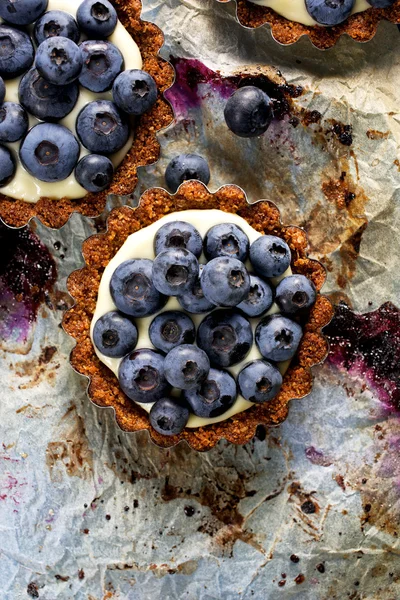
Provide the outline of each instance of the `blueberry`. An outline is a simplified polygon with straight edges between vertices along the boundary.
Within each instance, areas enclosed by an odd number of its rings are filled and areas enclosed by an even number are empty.
[[[143,70],[134,69],[123,71],[115,80],[112,91],[114,102],[125,112],[132,115],[140,116],[149,110],[156,102],[158,93],[155,81],[151,75]]]
[[[191,344],[195,341],[196,333],[194,324],[190,317],[184,313],[179,311],[165,311],[156,316],[151,323],[149,329],[149,336],[152,343],[158,350],[167,353],[175,347],[182,344]]]
[[[367,0],[370,5],[375,8],[387,8],[395,4],[396,0]]]
[[[23,26],[31,24],[43,14],[48,5],[48,0],[1,0],[0,5],[0,17],[9,23],[19,26]]]
[[[136,325],[129,319],[116,311],[112,311],[105,314],[96,321],[93,331],[93,336],[94,344],[101,353],[108,357],[119,358],[124,356],[135,348],[138,338],[138,333]]]
[[[320,25],[330,26],[334,26],[339,24],[346,20],[350,15],[354,6],[355,0],[305,0],[306,8],[311,17]]]
[[[204,241],[204,252],[207,259],[210,260],[219,256],[224,256],[238,259],[243,262],[247,260],[249,249],[249,240],[247,236],[240,227],[231,223],[223,223],[211,227],[207,232]]]
[[[198,180],[207,185],[210,179],[210,172],[208,164],[204,158],[195,154],[180,154],[171,160],[166,169],[165,178],[168,189],[173,193],[175,193],[180,185],[185,181],[192,180]]]
[[[155,254],[158,255],[161,251],[172,248],[184,248],[199,258],[202,252],[202,239],[199,233],[195,227],[189,223],[181,221],[173,221],[166,224],[159,228],[154,239]]]
[[[162,354],[150,349],[140,349],[133,351],[125,356],[120,363],[118,373],[118,377],[121,388],[126,395],[132,400],[142,403],[154,402],[169,394],[170,388],[164,374],[164,358]]]
[[[118,18],[115,9],[108,0],[84,0],[80,5],[77,12],[77,19],[79,26],[84,33],[95,39],[99,39],[109,37],[114,31],[116,27]]]
[[[183,248],[171,248],[171,249],[160,252],[153,261],[153,281],[154,285],[161,293],[172,296],[181,295],[193,287],[199,272],[199,268],[197,258],[190,252]]]
[[[190,407],[191,411],[197,416],[205,418],[211,418],[219,416],[228,410],[233,404],[237,397],[237,388],[235,380],[227,371],[214,369],[212,368],[209,372],[207,379],[202,382],[198,387],[185,391],[183,397]]]
[[[77,43],[80,38],[80,33],[76,22],[72,15],[64,11],[58,10],[51,10],[46,13],[36,21],[33,33],[35,43],[39,46],[42,42],[51,37],[59,36],[68,38]]]
[[[160,398],[152,407],[150,411],[149,419],[152,426],[159,434],[170,436],[179,434],[183,430],[187,423],[190,415],[188,407],[178,400],[170,398]]]
[[[32,64],[34,57],[34,49],[31,40],[27,33],[4,24],[0,24],[0,76],[6,79],[13,79],[28,69]]]
[[[83,66],[79,81],[82,86],[96,93],[103,92],[111,88],[116,77],[124,69],[124,59],[120,51],[115,45],[108,41],[99,41],[89,40],[81,43],[80,48],[83,59]]]
[[[206,352],[213,366],[220,367],[228,367],[241,362],[247,355],[251,348],[253,341],[253,335],[251,326],[248,320],[238,312],[233,310],[216,310],[207,316],[201,323],[198,329],[197,340],[198,346]]]
[[[49,82],[55,85],[68,85],[77,79],[82,69],[83,62],[81,50],[73,41],[66,37],[51,37],[43,41],[38,48],[36,54],[35,65],[41,76]]]
[[[0,106],[0,142],[14,142],[21,139],[25,134],[27,132],[29,123],[27,114],[20,104],[10,102],[6,102]]]
[[[40,120],[55,121],[62,119],[72,111],[76,104],[79,93],[79,87],[76,81],[66,86],[60,86],[51,84],[41,77],[36,69],[32,67],[22,78],[19,85],[19,98],[20,102],[28,112]]]
[[[316,289],[313,283],[306,277],[300,274],[296,274],[284,278],[279,284],[276,289],[276,301],[283,313],[291,314],[310,308],[316,299]]]
[[[165,305],[167,298],[157,291],[152,282],[152,261],[148,259],[132,259],[122,262],[115,270],[110,281],[110,293],[115,304],[120,311],[131,316],[138,317],[142,317],[149,316],[157,312]]]
[[[120,112],[115,104],[109,101],[103,100],[98,100],[89,103],[82,109],[77,118],[76,129],[79,137],[84,146],[92,152],[103,154],[111,154],[120,150],[127,142],[129,138],[129,125],[124,115]]]
[[[168,382],[174,387],[185,390],[197,387],[202,381],[206,379],[210,369],[210,362],[206,353],[196,346],[189,344],[183,344],[172,349],[165,358],[164,369],[165,376]]]
[[[246,138],[260,136],[266,131],[272,121],[273,115],[272,102],[268,95],[258,88],[253,86],[246,86],[236,90],[227,102],[224,111],[224,115],[227,126],[235,135]]]
[[[0,76],[0,104],[2,104],[4,102],[6,90],[5,84],[3,79]]]
[[[248,401],[256,403],[263,403],[272,400],[278,393],[282,384],[282,377],[277,367],[266,361],[262,360],[255,360],[246,365],[240,372],[238,376],[238,383],[240,394]]]
[[[268,235],[263,235],[258,238],[251,244],[250,251],[250,261],[253,267],[258,274],[264,277],[270,278],[280,276],[287,270],[290,265],[291,257],[290,249],[287,243],[282,239],[276,236]]]
[[[110,184],[112,180],[114,172],[114,168],[112,162],[105,156],[94,154],[90,154],[83,157],[78,163],[75,170],[75,176],[79,184],[86,190],[93,193],[100,192],[107,188]]]
[[[302,337],[302,328],[295,322],[281,315],[272,315],[262,320],[257,326],[255,334],[255,338],[258,349],[264,358],[276,362],[290,360],[295,354]]]
[[[14,176],[16,167],[15,162],[12,155],[10,151],[7,147],[0,145],[0,188],[8,184]]]
[[[66,179],[72,172],[78,160],[80,149],[79,145],[76,139],[69,129],[61,125],[48,123],[40,123],[32,128],[25,137],[20,147],[20,158],[26,170],[33,176],[42,181],[49,182],[57,182]]]
[[[210,301],[221,306],[230,307],[235,306],[241,302],[247,297],[250,290],[250,277],[245,267],[242,262],[234,258],[222,257],[218,257],[213,259],[205,265],[201,275],[201,287],[206,298]]]
[[[199,266],[199,274],[195,281],[194,285],[182,295],[178,296],[178,301],[182,308],[191,313],[198,314],[208,312],[215,308],[215,304],[209,301],[204,295],[201,285],[201,280],[200,276],[205,266],[201,264]]]
[[[257,317],[261,315],[269,309],[273,302],[273,293],[271,287],[264,280],[257,276],[250,274],[250,291],[244,301],[237,305],[237,307],[250,317]]]

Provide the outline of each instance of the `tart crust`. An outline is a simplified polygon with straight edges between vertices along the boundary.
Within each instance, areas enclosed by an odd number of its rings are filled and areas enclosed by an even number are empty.
[[[96,217],[104,210],[107,194],[128,195],[135,189],[137,181],[137,167],[155,162],[158,158],[160,149],[155,133],[170,124],[173,119],[172,109],[163,96],[164,91],[173,84],[174,74],[172,66],[157,55],[165,39],[159,27],[140,19],[142,6],[140,0],[112,0],[121,22],[136,42],[142,55],[143,69],[154,77],[159,91],[158,98],[153,108],[136,120],[133,145],[116,171],[112,183],[104,192],[96,194],[89,193],[81,199],[73,200],[65,198],[56,200],[43,197],[36,203],[31,203],[21,200],[15,200],[0,193],[0,218],[10,227],[20,227],[26,225],[31,218],[36,216],[46,225],[53,228],[58,228],[65,224],[71,214],[77,212],[89,217]]]
[[[235,444],[244,444],[254,436],[257,425],[275,426],[284,421],[288,413],[288,400],[305,397],[312,389],[312,377],[310,367],[323,361],[328,351],[328,344],[320,329],[332,319],[333,309],[329,300],[318,293],[317,299],[304,326],[304,334],[298,351],[285,375],[280,392],[271,402],[257,405],[222,422],[195,429],[185,429],[181,434],[171,437],[160,435],[151,427],[147,413],[123,393],[116,377],[96,356],[90,337],[90,325],[96,305],[98,290],[104,268],[131,234],[149,225],[168,213],[191,209],[218,209],[241,216],[258,232],[279,235],[286,240],[292,251],[292,270],[296,273],[302,273],[309,277],[320,291],[326,277],[325,269],[320,263],[307,257],[307,239],[304,231],[296,227],[286,227],[281,224],[279,211],[275,205],[265,200],[249,205],[243,190],[237,186],[227,185],[212,193],[200,182],[191,181],[181,185],[177,193],[172,195],[160,188],[150,189],[143,194],[137,208],[125,207],[115,209],[110,213],[107,232],[90,237],[83,243],[83,254],[86,264],[84,268],[72,273],[68,280],[68,289],[76,304],[64,315],[63,326],[66,332],[76,340],[76,345],[71,354],[70,361],[75,370],[89,378],[88,394],[93,403],[102,407],[113,407],[118,425],[123,431],[130,432],[148,429],[153,442],[162,447],[171,447],[183,439],[194,449],[200,451],[210,450],[221,438]]]

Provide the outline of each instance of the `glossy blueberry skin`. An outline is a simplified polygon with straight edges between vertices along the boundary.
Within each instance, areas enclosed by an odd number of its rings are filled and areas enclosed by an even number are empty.
[[[79,47],[70,39],[63,37],[50,37],[42,42],[37,49],[35,61],[35,66],[42,77],[54,85],[68,85],[77,79],[81,73],[83,62],[82,54]]]
[[[211,311],[215,308],[215,304],[209,301],[204,295],[201,285],[201,274],[204,268],[204,264],[199,264],[199,274],[195,281],[194,285],[182,295],[178,297],[179,304],[188,312],[195,314],[199,314]]]
[[[237,308],[243,311],[248,316],[253,318],[261,315],[269,310],[273,302],[273,291],[266,281],[257,276],[250,274],[250,290],[248,296],[241,303],[237,305]]]
[[[0,76],[0,104],[2,104],[4,102],[6,90],[5,84],[3,79]]]
[[[234,403],[237,397],[237,388],[235,380],[227,371],[210,368],[207,379],[195,388],[184,391],[183,396],[193,413],[197,416],[205,418],[211,418],[216,417],[226,412]]]
[[[151,323],[149,329],[149,334],[150,340],[155,347],[163,352],[167,353],[175,347],[184,344],[192,344],[195,340],[196,336],[196,332],[194,324],[190,317],[181,311],[165,311],[156,316]]]
[[[138,333],[136,325],[129,319],[116,311],[110,311],[97,320],[93,329],[93,340],[96,347],[100,352],[106,356],[116,358],[120,358],[133,350],[136,346],[138,338]]]
[[[78,116],[76,126],[78,135],[83,145],[92,152],[102,154],[112,154],[118,151],[127,143],[129,136],[129,125],[124,115],[120,112],[115,104],[109,101],[103,100],[98,100],[87,104],[81,111]]]
[[[108,0],[84,0],[80,5],[77,12],[77,21],[80,28],[89,38],[100,39],[108,37],[112,34],[116,27],[118,18],[115,9]]]
[[[124,66],[124,59],[119,49],[109,41],[88,40],[83,42],[79,46],[82,54],[83,62],[82,70],[79,79],[79,83],[84,87],[96,93],[103,92],[111,88],[115,79],[122,70]]]
[[[311,307],[314,303],[316,299],[316,289],[313,283],[306,277],[300,274],[296,274],[284,278],[279,284],[276,289],[276,301],[283,313],[290,314],[294,314],[298,312],[303,311]]]
[[[43,16],[38,19],[35,24],[33,35],[36,45],[39,46],[42,42],[51,37],[59,36],[68,38],[77,43],[80,38],[80,34],[78,26],[72,15],[64,11],[58,10],[52,10],[46,12]]]
[[[369,4],[375,8],[386,8],[391,6],[397,1],[395,0],[367,0]]]
[[[59,124],[45,123],[39,123],[30,130],[21,144],[19,153],[21,161],[26,170],[32,175],[42,181],[49,182],[57,182],[66,179],[74,169],[79,157],[80,149],[79,145],[76,139],[69,129]]]
[[[210,301],[220,306],[231,307],[238,305],[247,297],[250,290],[250,277],[243,263],[235,258],[221,257],[217,257],[208,262],[204,267],[201,276],[201,287],[206,298]]]
[[[21,139],[27,132],[29,123],[27,114],[20,104],[9,102],[4,102],[0,107],[0,142],[14,142]]]
[[[48,0],[1,0],[0,5],[0,17],[12,25],[23,26],[31,24],[43,14],[48,5]]]
[[[237,259],[243,262],[247,260],[249,249],[249,240],[247,236],[240,227],[231,223],[223,223],[211,227],[206,233],[204,241],[204,253],[207,259],[210,260],[219,256],[224,256]]]
[[[123,111],[131,115],[140,116],[149,110],[156,102],[158,93],[156,83],[152,76],[143,70],[134,69],[132,70],[126,70],[119,74],[114,83],[112,91],[114,101],[119,107]]]
[[[166,169],[165,178],[168,189],[173,193],[175,193],[180,185],[185,181],[192,180],[196,180],[200,181],[206,185],[208,185],[210,178],[210,170],[207,162],[203,157],[196,154],[180,154],[171,160]]]
[[[210,369],[210,362],[206,353],[195,345],[187,344],[183,344],[172,349],[165,358],[164,369],[165,376],[168,382],[174,387],[185,390],[197,387],[200,383],[206,379]]]
[[[246,365],[240,372],[238,376],[239,393],[248,401],[256,403],[263,403],[272,400],[278,393],[282,384],[282,377],[277,367],[266,361],[262,360],[255,360]]]
[[[123,262],[117,267],[112,276],[110,282],[110,293],[115,304],[120,311],[128,315],[135,317],[143,317],[151,315],[157,312],[165,305],[167,298],[157,291],[152,282],[152,261],[148,259],[132,259]]]
[[[8,184],[14,176],[16,167],[15,162],[12,155],[10,151],[7,147],[0,145],[0,188]]]
[[[290,265],[291,257],[291,252],[287,243],[282,239],[276,236],[264,235],[256,239],[250,246],[250,261],[254,269],[260,276],[270,278],[280,276],[287,270]]]
[[[149,414],[149,419],[152,426],[159,434],[169,436],[176,435],[182,432],[188,421],[190,415],[188,407],[178,400],[179,399],[165,398],[160,398],[152,407]]]
[[[160,252],[153,261],[153,267],[152,276],[154,285],[161,293],[172,296],[181,295],[193,287],[199,272],[199,267],[197,259],[192,253],[185,249],[181,248],[171,248],[171,249]]]
[[[233,310],[217,310],[206,316],[198,328],[197,339],[198,346],[206,352],[212,365],[218,368],[225,368],[240,363],[247,355],[252,347],[253,339],[253,335],[251,326],[248,320],[237,311]]]
[[[167,395],[171,389],[165,377],[164,370],[164,358],[162,354],[150,349],[139,349],[131,352],[124,357],[119,365],[118,376],[120,386],[124,393],[132,400],[142,403],[154,402]]]
[[[294,357],[302,337],[302,329],[299,324],[281,315],[276,314],[265,318],[258,324],[255,333],[255,340],[258,348],[263,357],[274,362],[279,362],[289,360]]]
[[[334,26],[339,24],[346,20],[350,15],[356,0],[305,0],[306,9],[310,15],[318,24],[328,26]]]
[[[101,192],[109,186],[112,180],[114,172],[114,168],[112,162],[105,156],[94,154],[90,154],[83,157],[78,163],[75,170],[75,176],[79,184],[86,190],[93,193]]]
[[[199,258],[202,252],[202,239],[200,234],[194,226],[189,223],[181,221],[173,221],[166,224],[159,228],[155,236],[154,241],[155,254],[158,255],[161,251],[173,248],[184,248]]]
[[[273,118],[273,113],[271,100],[268,95],[258,88],[253,86],[246,86],[236,90],[227,102],[224,111],[224,115],[227,126],[236,136],[247,138],[260,136],[267,130]]]
[[[34,58],[34,49],[32,43],[28,34],[23,31],[14,28],[5,24],[0,24],[0,75],[4,80],[12,79],[23,73],[32,65]]]
[[[22,78],[19,85],[19,101],[29,113],[41,120],[52,121],[57,121],[65,117],[72,111],[76,104],[79,93],[79,87],[76,81],[66,86],[60,86],[51,84],[41,77],[36,69],[32,67]]]

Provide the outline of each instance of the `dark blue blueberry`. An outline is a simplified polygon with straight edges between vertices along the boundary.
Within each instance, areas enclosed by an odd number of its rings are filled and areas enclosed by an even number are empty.
[[[219,256],[224,256],[238,259],[243,262],[247,260],[249,249],[249,240],[247,236],[240,227],[231,223],[223,223],[211,227],[207,232],[204,241],[204,253],[207,259],[210,260]]]
[[[118,151],[127,143],[129,136],[129,126],[125,117],[114,103],[104,100],[98,100],[90,103],[85,106],[78,115],[76,127],[78,135],[83,145],[92,152],[102,154],[112,154]]]
[[[202,252],[202,239],[199,233],[195,227],[189,223],[181,221],[173,221],[167,223],[158,229],[154,239],[155,254],[158,255],[161,251],[173,248],[184,248],[199,258]]]
[[[14,176],[16,167],[15,162],[12,155],[10,151],[7,147],[0,145],[0,188],[8,184]]]
[[[261,315],[269,309],[273,302],[273,293],[271,288],[266,281],[257,276],[250,274],[250,290],[246,299],[236,306],[241,309],[246,315],[253,318]]]
[[[182,295],[178,297],[179,304],[187,311],[191,313],[198,314],[208,312],[215,308],[215,304],[209,301],[204,295],[201,285],[201,278],[200,276],[205,266],[201,264],[199,266],[199,274],[195,281],[194,285]]]
[[[123,71],[115,80],[112,91],[114,102],[125,112],[132,115],[139,116],[148,111],[156,102],[158,93],[156,82],[150,74],[142,70],[136,69]]]
[[[96,93],[103,92],[111,88],[116,77],[124,69],[124,58],[120,51],[115,45],[108,41],[102,41],[88,40],[80,43],[80,48],[83,60],[83,67],[79,79],[79,83],[84,87]]]
[[[334,26],[339,24],[346,20],[350,15],[354,6],[355,0],[305,0],[306,8],[311,17],[320,25],[330,26]]]
[[[27,114],[20,104],[9,102],[4,102],[0,107],[0,142],[14,142],[20,140],[25,134],[27,132],[29,123]]]
[[[149,336],[152,343],[157,349],[167,353],[175,347],[182,344],[191,344],[195,341],[196,333],[194,324],[190,317],[184,313],[179,311],[165,311],[155,317],[151,323],[149,329]]]
[[[262,360],[256,360],[246,365],[240,372],[238,376],[238,381],[239,391],[243,398],[251,402],[258,403],[263,403],[272,400],[278,393],[282,384],[282,377],[277,367],[266,361]]]
[[[235,135],[246,138],[260,136],[267,130],[273,118],[273,113],[271,100],[267,94],[257,87],[248,86],[237,89],[227,101],[224,111],[225,120],[228,127]]]
[[[51,84],[41,77],[36,69],[32,67],[22,78],[19,85],[19,98],[20,102],[29,113],[41,120],[54,121],[60,120],[69,114],[75,106],[79,95],[79,87],[77,81],[65,86],[60,86]]]
[[[138,338],[138,333],[136,325],[129,319],[116,311],[112,311],[105,314],[96,321],[93,331],[93,340],[96,347],[101,353],[108,357],[119,358],[124,356],[135,348]]]
[[[4,24],[0,24],[0,76],[4,79],[12,79],[23,73],[32,65],[34,57],[34,49],[31,40],[27,33]]]
[[[185,427],[190,417],[189,409],[180,400],[166,397],[158,400],[152,407],[150,411],[149,419],[152,426],[159,434],[170,436],[180,434]]]
[[[112,180],[114,172],[114,168],[112,162],[105,156],[94,154],[90,154],[83,157],[78,163],[75,170],[75,176],[79,184],[89,192],[101,192],[109,186]]]
[[[152,282],[152,261],[148,259],[131,259],[122,263],[117,267],[112,276],[110,282],[110,293],[115,304],[120,311],[131,316],[138,317],[142,317],[151,315],[157,312],[165,305],[167,298],[157,291]]]
[[[250,350],[253,342],[253,335],[251,326],[248,320],[238,312],[233,310],[216,310],[207,316],[201,323],[198,329],[197,340],[198,346],[206,352],[213,366],[220,367],[228,367],[239,363],[246,357]]]
[[[79,157],[80,149],[79,145],[76,139],[69,129],[61,125],[48,123],[40,123],[32,128],[28,133],[21,144],[19,153],[22,164],[29,173],[41,181],[50,182],[57,182],[66,179],[71,173],[75,167]]]
[[[23,26],[31,24],[43,14],[48,5],[48,0],[1,0],[0,5],[0,17],[9,23],[19,26]]]
[[[302,337],[302,329],[299,324],[281,315],[276,314],[265,318],[257,325],[255,336],[256,343],[259,350],[263,357],[274,362],[279,362],[291,359],[295,354]]]
[[[387,8],[394,5],[396,1],[397,0],[367,0],[370,5],[375,8]]]
[[[250,289],[250,277],[243,263],[235,258],[222,257],[218,257],[213,259],[205,265],[201,275],[201,287],[206,298],[210,301],[220,306],[229,307],[236,306],[247,297]]]
[[[165,376],[168,382],[174,387],[185,390],[197,387],[200,383],[206,379],[210,369],[210,362],[206,353],[195,345],[187,344],[183,344],[172,349],[165,358],[164,369]]]
[[[282,239],[276,236],[268,235],[263,235],[258,238],[251,244],[250,251],[250,262],[257,273],[263,277],[272,278],[282,275],[290,266],[291,254],[288,244]]]
[[[2,104],[4,102],[6,90],[5,84],[3,79],[0,76],[0,104]]]
[[[234,403],[237,397],[237,388],[235,380],[227,371],[214,369],[212,368],[209,372],[207,379],[194,389],[186,390],[183,395],[191,410],[195,415],[205,418],[211,418],[216,417],[226,412]]]
[[[276,301],[283,313],[292,314],[310,308],[314,303],[316,299],[316,289],[313,283],[306,277],[300,274],[296,274],[284,278],[279,284],[276,289]]]
[[[47,81],[55,85],[68,85],[77,79],[81,72],[83,63],[82,54],[77,44],[68,38],[62,37],[50,37],[42,42],[38,48],[36,53],[35,64],[36,68],[42,77]]]
[[[175,193],[180,185],[185,181],[192,180],[198,180],[207,185],[210,179],[210,171],[207,161],[201,156],[194,154],[181,154],[171,160],[166,169],[165,178],[168,189],[173,193]]]
[[[72,15],[64,11],[58,10],[51,10],[46,13],[36,21],[33,33],[33,35],[35,42],[38,46],[45,40],[51,37],[59,36],[68,38],[77,43],[80,38],[80,33],[76,22]]]
[[[118,377],[121,388],[126,395],[132,400],[142,403],[147,403],[154,402],[167,395],[170,390],[170,386],[167,381],[164,374],[164,358],[162,354],[150,349],[140,349],[133,351],[125,356],[122,360],[119,366]]]
[[[197,259],[192,253],[183,248],[171,248],[171,249],[160,252],[153,261],[153,272],[152,276],[154,285],[161,293],[172,296],[182,295],[193,287],[199,272],[199,267]]]
[[[84,0],[80,5],[77,12],[77,18],[78,24],[81,30],[90,37],[94,39],[99,39],[108,37],[112,34],[116,27],[118,18],[115,9],[108,0]]]

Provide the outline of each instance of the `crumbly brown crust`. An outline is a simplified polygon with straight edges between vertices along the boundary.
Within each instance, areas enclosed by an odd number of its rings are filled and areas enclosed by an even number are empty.
[[[95,217],[104,210],[107,194],[125,195],[132,194],[137,182],[137,167],[155,162],[159,155],[159,146],[155,133],[168,125],[173,119],[172,109],[163,96],[163,92],[173,84],[174,73],[171,65],[159,57],[158,53],[164,41],[162,32],[154,25],[140,19],[142,5],[140,0],[111,0],[115,6],[120,20],[138,45],[143,59],[143,68],[155,78],[159,92],[157,102],[150,110],[137,120],[134,133],[134,141],[132,147],[117,170],[110,188],[99,194],[88,194],[79,200],[42,198],[36,203],[29,203],[22,200],[16,200],[0,194],[0,216],[7,225],[18,227],[25,225],[32,217],[37,216],[46,226],[60,228],[74,211],[89,217]]]
[[[137,209],[124,207],[113,210],[109,215],[107,232],[90,237],[83,245],[83,253],[86,263],[85,268],[72,273],[68,281],[68,289],[77,304],[65,314],[63,325],[66,332],[76,340],[76,346],[71,355],[71,363],[76,370],[90,378],[89,396],[96,405],[113,407],[120,427],[125,431],[149,430],[152,440],[162,447],[169,447],[184,439],[196,450],[203,451],[211,449],[222,437],[235,444],[243,444],[253,437],[258,424],[273,425],[281,423],[287,417],[289,400],[302,397],[310,392],[312,385],[310,367],[324,360],[328,350],[327,341],[321,333],[321,328],[329,322],[333,314],[333,308],[328,299],[318,294],[317,300],[304,327],[304,335],[298,352],[285,376],[281,390],[274,400],[263,405],[257,405],[223,422],[196,429],[185,429],[180,435],[169,437],[158,434],[150,425],[148,415],[140,406],[128,399],[120,389],[117,378],[96,356],[91,342],[89,330],[96,304],[99,285],[105,267],[126,240],[129,235],[156,221],[166,214],[177,211],[191,209],[217,209],[240,215],[258,232],[279,235],[286,240],[292,250],[292,271],[304,274],[311,279],[320,291],[327,275],[321,264],[307,257],[307,239],[304,231],[296,227],[286,227],[281,224],[279,211],[275,205],[266,201],[250,205],[241,189],[232,185],[225,186],[212,195],[202,183],[188,182],[181,186],[176,195],[172,195],[159,188],[151,189],[144,193]]]
[[[255,5],[248,0],[237,0],[237,15],[241,24],[247,27],[255,28],[265,24],[270,24],[272,34],[276,41],[285,45],[295,43],[302,35],[308,35],[313,44],[318,48],[325,49],[332,47],[341,35],[345,33],[355,40],[361,42],[369,41],[375,35],[379,21],[385,19],[394,23],[400,23],[400,0],[390,7],[383,9],[371,8],[363,12],[351,16],[343,23],[334,27],[308,26],[288,20],[269,8]],[[223,3],[231,0],[218,0]]]

